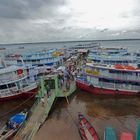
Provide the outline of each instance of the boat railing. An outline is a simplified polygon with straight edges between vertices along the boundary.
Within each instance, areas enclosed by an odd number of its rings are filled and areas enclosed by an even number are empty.
[[[117,74],[105,73],[100,75],[100,76],[106,77],[114,79],[126,80],[130,80],[131,82],[131,80],[136,81],[140,81],[140,75],[135,76],[137,75],[131,75]]]
[[[16,89],[18,88],[16,87],[9,88],[1,90],[0,91],[0,96],[9,96],[14,94],[15,95],[20,93],[21,92],[25,92],[32,89],[37,88],[37,84],[35,83],[33,83],[30,85],[29,86],[28,84],[21,86],[25,88]]]
[[[28,60],[29,61],[33,61],[31,60],[38,61],[44,60],[48,61],[52,60],[56,60],[60,59],[60,55],[59,57],[54,57],[50,56],[52,57],[48,56],[50,57],[34,57],[24,58],[24,61]]]
[[[32,89],[37,88],[37,84],[36,83],[32,83],[28,85],[28,84],[23,85],[24,88],[20,89],[20,90],[24,92],[25,91],[31,90]]]
[[[137,75],[129,75],[119,74],[113,75],[115,74],[111,74],[111,77],[115,79],[116,78],[117,80],[117,78],[125,80],[131,80],[140,81],[140,75],[136,76]]]
[[[140,75],[125,75],[125,74],[112,74],[112,73],[107,73],[107,72],[102,73],[102,72],[99,72],[99,75],[95,75],[95,76],[97,76],[97,77],[101,77],[101,78],[109,78],[109,79],[115,79],[115,80],[136,81],[138,82],[140,81]],[[87,74],[92,76],[91,74]],[[94,75],[93,76],[94,76]]]
[[[136,91],[140,91],[140,86],[125,84],[119,84],[115,83],[117,84],[105,82],[100,82],[94,86],[98,86],[104,88],[118,89],[119,91],[119,89],[124,90]]]
[[[19,80],[25,77],[26,77],[28,76],[24,74],[20,74],[20,75],[9,76],[5,76],[5,78],[0,78],[0,84],[5,84],[11,82],[15,82],[13,81]]]
[[[10,95],[20,93],[18,92],[19,90],[15,87],[11,88],[9,88],[1,90],[0,91],[0,96],[9,96]]]
[[[40,61],[34,62],[30,61],[32,62],[24,62],[27,64],[37,65],[45,63],[49,63],[47,62],[51,63],[51,61],[46,61],[42,62]],[[54,61],[53,62],[54,64]]]

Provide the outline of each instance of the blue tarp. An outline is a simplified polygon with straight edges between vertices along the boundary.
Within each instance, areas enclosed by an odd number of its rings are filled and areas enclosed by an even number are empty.
[[[22,114],[16,114],[16,115],[10,118],[11,123],[12,122],[15,122],[19,124],[23,122],[24,120],[25,122],[26,116]]]

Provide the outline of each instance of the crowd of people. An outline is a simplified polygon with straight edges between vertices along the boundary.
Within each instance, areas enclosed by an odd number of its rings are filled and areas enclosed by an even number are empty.
[[[77,59],[75,60],[71,60],[65,63],[65,66],[61,66],[57,69],[56,73],[57,71],[58,77],[58,84],[59,88],[63,90],[65,92],[69,90],[70,88],[71,83],[76,80],[77,76],[81,76],[79,75],[83,74],[82,67],[86,62],[86,60],[82,59],[82,61],[80,61],[81,62],[79,66],[79,63],[78,65],[79,61],[77,61]],[[55,82],[53,81],[48,81],[50,82],[47,81],[45,85],[46,90],[46,94],[44,94],[48,96],[46,97],[50,97],[51,96],[51,92],[50,91],[55,88]],[[45,102],[44,100],[44,96],[41,100],[42,101],[42,105],[43,107]]]
[[[81,70],[82,69],[78,68],[76,63],[72,63],[65,65],[65,69],[64,70],[59,72],[58,76],[59,82],[60,87],[65,91],[69,90],[70,89],[70,85],[72,81],[76,80],[76,77],[80,74]]]

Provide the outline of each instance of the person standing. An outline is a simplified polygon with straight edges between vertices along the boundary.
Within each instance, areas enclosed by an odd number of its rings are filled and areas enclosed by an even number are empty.
[[[45,106],[45,102],[44,97],[41,98],[42,106],[43,108]]]

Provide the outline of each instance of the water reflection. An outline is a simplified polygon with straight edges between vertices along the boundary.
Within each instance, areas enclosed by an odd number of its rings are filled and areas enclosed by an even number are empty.
[[[101,139],[102,140],[103,136],[104,128],[108,126],[114,127],[116,130],[119,138],[119,136],[121,131],[129,131],[133,133],[135,135],[136,130],[137,126],[140,121],[140,97],[136,96],[115,96],[99,95],[99,96],[80,91],[79,91],[71,97],[69,99],[69,103],[68,105],[65,99],[58,99],[56,104],[55,104],[54,108],[49,117],[49,118],[43,126],[36,135],[35,140],[41,139],[43,140],[47,137],[48,140],[59,140],[57,139],[66,140],[79,140],[80,138],[76,125],[77,123],[77,114],[78,112],[82,112],[87,118],[95,128],[99,135]]]

